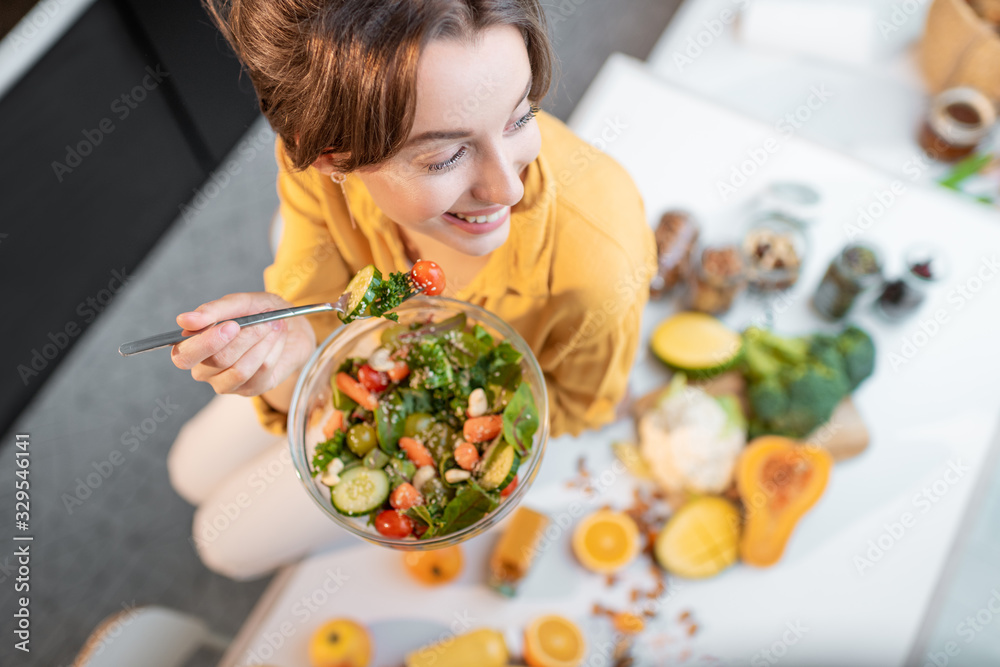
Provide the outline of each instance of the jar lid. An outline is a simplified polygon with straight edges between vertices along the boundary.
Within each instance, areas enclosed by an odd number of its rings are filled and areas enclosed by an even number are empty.
[[[997,119],[996,111],[991,100],[975,88],[969,87],[958,87],[945,90],[933,98],[928,116],[928,123],[935,134],[954,146],[973,146],[979,143],[990,131]]]
[[[759,195],[755,208],[759,215],[776,215],[805,225],[814,222],[819,216],[821,197],[817,190],[807,184],[789,181],[779,181],[771,184]]]

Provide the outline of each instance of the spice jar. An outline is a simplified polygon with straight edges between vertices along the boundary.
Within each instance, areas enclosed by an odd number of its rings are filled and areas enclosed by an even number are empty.
[[[689,271],[690,260],[699,235],[698,225],[690,214],[684,211],[675,210],[666,212],[662,217],[655,233],[658,260],[657,271],[650,282],[650,297],[657,298],[663,296],[681,282]]]
[[[688,306],[693,310],[711,314],[721,314],[731,307],[734,300],[746,287],[746,269],[742,252],[737,245],[723,245],[725,246],[706,247],[697,252],[689,276]]]
[[[806,251],[806,239],[801,226],[783,217],[773,214],[765,214],[752,220],[743,241],[743,250],[746,262],[748,283],[751,289],[760,292],[772,292],[788,289],[797,282]]]
[[[919,245],[912,248],[906,253],[905,260],[906,269],[901,277],[885,283],[875,303],[875,310],[886,319],[893,321],[900,320],[913,313],[921,306],[931,288],[945,277],[947,273],[946,263],[929,245]]]
[[[824,317],[835,320],[844,317],[851,308],[858,296],[881,282],[882,263],[878,252],[871,247],[859,244],[852,244],[844,248],[831,262],[812,299],[813,307]]]
[[[927,118],[919,133],[919,144],[931,158],[944,162],[955,162],[971,154],[977,146],[989,133],[996,120],[996,112],[990,99],[973,87],[959,87],[945,90],[933,98]]]

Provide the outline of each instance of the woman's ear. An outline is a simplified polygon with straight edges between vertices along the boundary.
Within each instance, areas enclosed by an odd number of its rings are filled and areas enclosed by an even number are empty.
[[[347,156],[346,154],[324,153],[319,156],[311,165],[323,174],[329,176],[335,172],[339,171],[336,165],[342,163]]]

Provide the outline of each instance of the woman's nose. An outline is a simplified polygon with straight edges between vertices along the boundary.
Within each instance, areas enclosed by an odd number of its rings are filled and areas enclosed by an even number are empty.
[[[485,161],[480,171],[478,180],[472,191],[473,196],[480,201],[509,206],[517,204],[523,198],[524,190],[519,171],[503,152],[493,151]]]

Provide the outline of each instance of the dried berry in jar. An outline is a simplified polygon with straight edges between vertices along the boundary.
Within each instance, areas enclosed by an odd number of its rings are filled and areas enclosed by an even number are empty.
[[[748,278],[751,286],[762,291],[776,291],[790,288],[798,280],[801,263],[801,258],[792,234],[762,227],[750,230],[744,240],[743,249],[747,259]]]
[[[694,310],[711,314],[718,314],[728,310],[736,297],[746,286],[746,276],[744,258],[739,248],[734,245],[711,247],[703,249],[691,272],[689,283],[689,307]]]
[[[663,215],[655,233],[658,260],[657,265],[657,272],[653,277],[650,284],[650,297],[657,298],[663,296],[681,282],[689,271],[690,261],[699,233],[697,224],[689,213],[682,211],[669,211]]]

